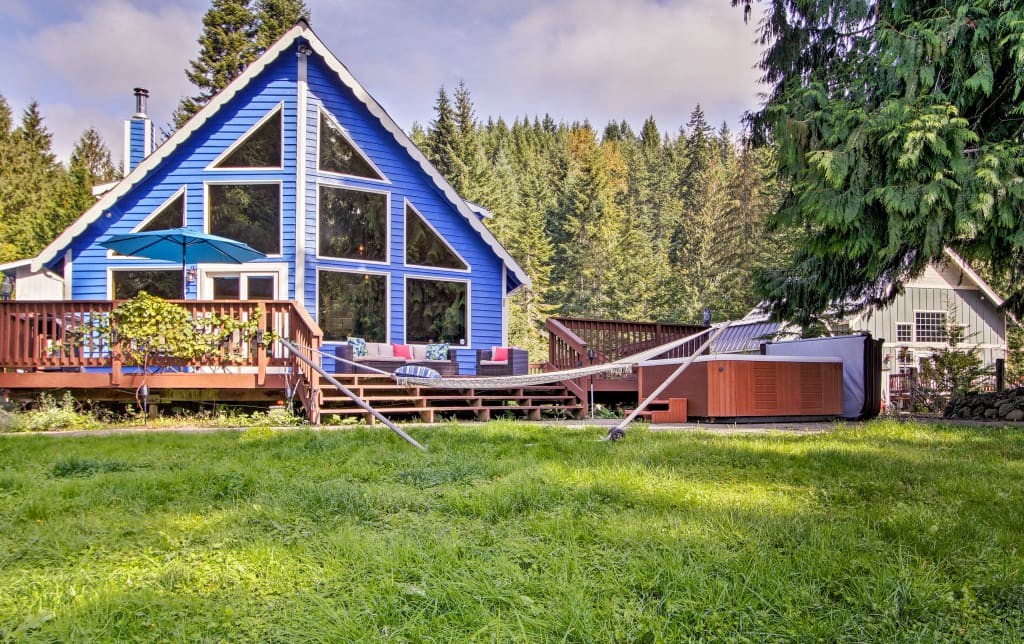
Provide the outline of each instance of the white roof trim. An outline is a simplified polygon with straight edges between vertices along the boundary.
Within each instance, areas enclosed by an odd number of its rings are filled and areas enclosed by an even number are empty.
[[[40,252],[32,262],[32,270],[36,271],[66,247],[107,209],[139,182],[193,133],[300,37],[306,38],[313,50],[322,57],[327,65],[380,122],[383,126],[421,167],[441,191],[524,286],[531,286],[532,282],[523,270],[480,220],[468,204],[434,167],[400,127],[358,82],[341,62],[316,35],[304,21],[300,21],[196,114],[155,151],[145,159],[112,190],[107,193]]]
[[[32,271],[37,271],[46,263],[52,260],[92,223],[101,217],[103,212],[142,180],[147,174],[175,151],[179,145],[204,124],[225,104],[233,98],[256,76],[260,73],[298,38],[309,29],[301,23],[291,29],[223,90],[151,154],[142,161],[111,190],[105,194],[40,252],[32,261]]]
[[[1004,299],[999,296],[969,265],[967,262],[949,247],[944,247],[944,255],[971,280],[975,283],[978,287],[997,307],[1001,307],[1004,303]]]

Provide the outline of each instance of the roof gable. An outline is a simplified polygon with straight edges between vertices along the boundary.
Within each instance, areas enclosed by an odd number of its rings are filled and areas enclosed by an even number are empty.
[[[271,64],[301,40],[315,53],[321,57],[325,64],[352,93],[430,179],[436,189],[452,206],[504,264],[512,281],[529,287],[531,279],[484,225],[479,216],[434,167],[399,126],[369,94],[317,36],[305,21],[300,21],[177,131],[67,228],[32,260],[32,270],[36,271],[55,258],[120,199],[143,181],[195,133]]]

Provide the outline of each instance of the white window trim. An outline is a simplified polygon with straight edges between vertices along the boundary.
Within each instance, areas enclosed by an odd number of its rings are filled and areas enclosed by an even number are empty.
[[[283,257],[285,248],[284,237],[283,181],[278,179],[270,180],[246,180],[236,179],[213,180],[203,181],[203,232],[210,234],[217,234],[210,231],[210,196],[209,185],[265,185],[274,184],[278,185],[279,200],[278,207],[279,217],[278,221],[279,233],[279,253],[269,253],[265,256],[274,258]]]
[[[315,257],[319,260],[327,260],[351,263],[361,265],[387,266],[391,264],[392,248],[392,213],[391,192],[386,190],[358,187],[336,184],[319,180],[316,183],[315,205],[314,210],[316,214],[315,243],[316,253]],[[386,203],[385,256],[385,260],[366,260],[325,255],[320,254],[321,225],[320,210],[320,194],[323,187],[348,191],[381,194],[385,195]]]
[[[180,196],[183,196],[183,205],[181,226],[184,227],[187,220],[187,208],[188,204],[187,185],[183,185],[148,215],[139,224],[132,228],[130,232],[138,232],[154,219],[172,202]],[[107,250],[107,258],[118,261],[127,260],[148,259],[134,256],[116,254],[113,250]]]
[[[472,265],[468,262],[409,200],[408,198],[404,198],[403,216],[404,220],[403,239],[405,251],[403,254],[403,264],[405,267],[423,269],[445,271],[454,273],[469,274],[472,272]],[[448,249],[468,268],[462,269],[456,269],[444,267],[430,266],[408,263],[408,217],[407,213],[410,209],[414,212]]]
[[[214,172],[254,172],[277,171],[282,170],[284,166],[285,140],[284,135],[285,124],[283,110],[284,100],[271,109],[209,164],[204,170]],[[277,112],[281,112],[280,153],[279,164],[275,166],[257,167],[216,167],[228,157],[268,120],[274,116]]]
[[[403,310],[404,314],[403,325],[403,336],[407,343],[410,342],[408,338],[408,323],[407,319],[410,313],[408,288],[410,280],[462,283],[466,284],[466,337],[464,345],[452,345],[453,348],[470,348],[472,344],[472,280],[437,276],[417,275],[403,275]]]
[[[895,322],[896,337],[896,341],[900,343],[905,343],[913,341],[915,327],[914,323]],[[899,331],[901,326],[907,327],[909,330],[909,339],[900,339],[899,335]]]
[[[355,142],[344,127],[338,121],[331,112],[325,109],[323,105],[318,105],[317,131],[316,167],[318,172],[335,177],[342,177],[360,181],[369,181],[377,183],[392,184],[387,177],[366,153]],[[327,118],[338,130],[342,136],[356,152],[381,178],[378,179],[349,174],[323,169],[320,162],[321,157],[320,152],[323,144],[322,137],[323,132],[320,126],[323,117]]]
[[[390,343],[392,335],[391,314],[392,309],[391,304],[392,295],[391,292],[391,273],[383,271],[358,270],[344,269],[322,266],[318,266],[316,270],[315,291],[315,304],[312,317],[319,325],[319,304],[320,276],[321,272],[326,272],[345,273],[357,275],[385,276],[385,288],[386,300],[385,303],[385,338],[384,343]],[[324,343],[341,343],[341,340],[330,340],[324,339]]]
[[[914,309],[913,314],[914,312],[914,322],[912,327],[914,343],[929,344],[944,344],[947,340],[918,340],[917,323],[917,313],[940,314],[944,317],[943,330],[944,334],[947,329],[950,322],[947,310]]]
[[[275,296],[277,300],[287,300],[288,282],[288,264],[284,262],[277,262],[255,263],[251,262],[242,264],[198,264],[198,300],[212,301],[212,280],[213,276],[230,275],[274,275],[276,279],[276,292]]]
[[[106,270],[107,274],[106,284],[107,300],[115,300],[114,296],[113,273],[118,272],[145,271],[154,271],[175,272],[182,275],[182,270],[180,264],[176,267],[169,266],[166,264],[153,266],[155,265],[146,264],[146,265],[119,266],[113,267],[108,266]],[[174,299],[179,299],[179,296]]]

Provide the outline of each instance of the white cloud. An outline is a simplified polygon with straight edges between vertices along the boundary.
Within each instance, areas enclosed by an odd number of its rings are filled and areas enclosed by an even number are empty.
[[[142,6],[123,0],[102,0],[83,6],[80,14],[8,43],[3,49],[9,74],[17,78],[18,88],[12,102],[27,103],[29,97],[37,97],[44,106],[43,113],[55,139],[55,151],[66,160],[75,139],[90,125],[96,125],[117,158],[121,156],[122,121],[134,112],[133,86],[148,87],[152,96],[150,114],[158,124],[167,122],[180,97],[190,92],[191,88],[184,74],[188,59],[195,55],[200,16],[174,5]]]
[[[489,91],[497,90],[495,100],[512,109],[558,113],[567,118],[590,118],[597,127],[604,124],[597,118],[626,118],[636,122],[653,112],[663,129],[681,126],[693,106],[700,101],[710,118],[735,122],[741,110],[756,107],[756,91],[758,48],[752,43],[755,33],[724,0],[694,0],[668,3],[645,0],[566,0],[537,6],[511,26],[494,50],[495,76],[502,82],[490,84]]]

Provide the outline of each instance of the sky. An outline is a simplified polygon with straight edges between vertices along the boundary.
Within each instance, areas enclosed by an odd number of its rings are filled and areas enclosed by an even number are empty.
[[[760,103],[756,64],[760,56],[755,30],[727,0],[515,0],[306,0],[314,31],[401,127],[409,131],[413,123],[429,124],[440,86],[452,90],[461,79],[469,89],[480,119],[550,114],[556,121],[588,121],[599,130],[611,120],[627,120],[636,132],[650,114],[663,132],[676,133],[699,102],[713,126],[725,122],[736,131],[744,111],[756,109]],[[66,160],[76,139],[91,125],[99,130],[118,161],[123,153],[123,121],[134,113],[134,86],[150,89],[149,114],[157,125],[167,125],[180,98],[195,92],[183,72],[199,49],[197,41],[209,0],[1,0],[0,9],[0,90],[18,117],[31,100],[38,101],[59,158]]]

